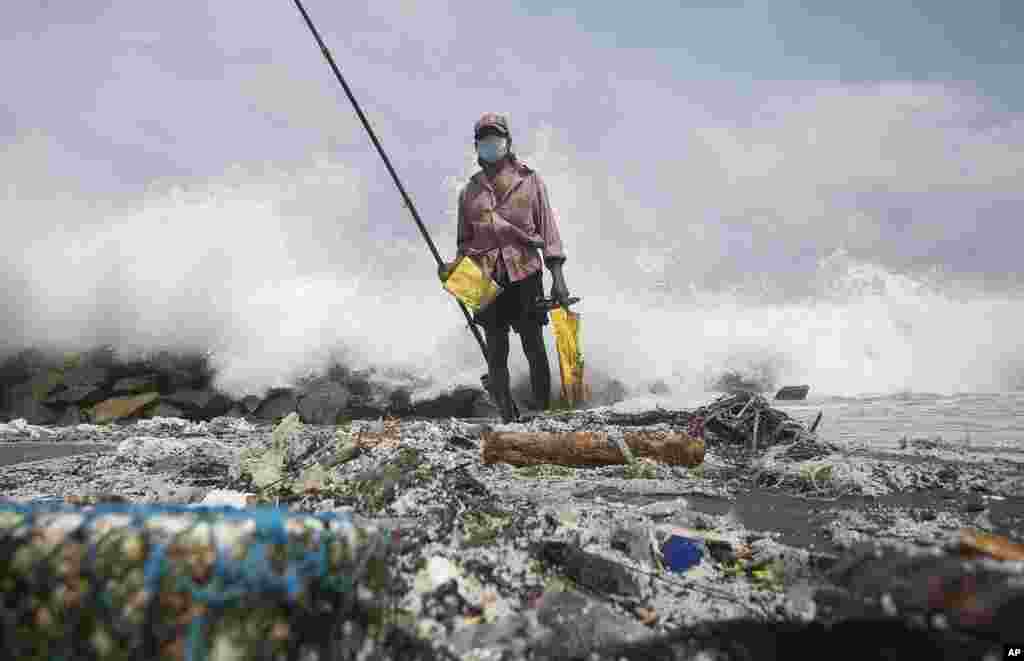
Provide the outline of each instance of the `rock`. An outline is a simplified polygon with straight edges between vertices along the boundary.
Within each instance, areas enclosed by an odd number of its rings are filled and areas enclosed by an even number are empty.
[[[225,396],[209,389],[189,389],[185,390],[179,390],[161,397],[162,401],[176,406],[191,416],[207,419],[222,415],[230,409],[231,401]]]
[[[198,388],[204,388],[210,379],[211,373],[206,357],[201,355],[177,355],[164,351],[149,358],[146,362],[146,368],[158,374],[158,387],[163,392],[172,392],[176,390]]]
[[[259,406],[262,400],[257,395],[247,395],[240,400],[239,404],[246,413],[247,414],[251,414],[255,412]]]
[[[659,379],[648,386],[648,392],[653,395],[665,395],[670,393],[671,391],[667,383],[663,379]]]
[[[472,412],[472,417],[477,418],[498,418],[501,414],[499,408],[491,401],[490,397],[485,394],[481,394],[476,400],[473,405]]]
[[[51,405],[58,405],[76,404],[80,406],[90,406],[99,402],[106,398],[107,394],[106,390],[100,385],[73,385],[56,391],[43,401],[44,404]]]
[[[684,499],[681,498],[672,500],[651,503],[640,508],[640,513],[654,519],[659,519],[675,515],[687,510],[690,504]]]
[[[154,401],[160,396],[156,393],[147,393],[135,396],[111,398],[95,405],[92,409],[92,421],[97,424],[101,424],[135,415],[141,412],[146,405]]]
[[[159,402],[154,406],[147,410],[146,417],[151,418],[181,418],[184,416],[184,412],[176,406],[163,402]]]
[[[335,425],[339,415],[346,406],[349,398],[348,390],[340,384],[330,381],[317,384],[308,390],[298,401],[298,411],[304,423],[316,425]]]
[[[0,387],[15,385],[29,380],[33,375],[45,370],[52,366],[52,362],[40,351],[36,349],[27,349],[7,358],[0,366]]]
[[[64,372],[63,383],[70,388],[76,386],[102,386],[110,379],[110,370],[103,367],[89,366],[68,370]]]
[[[796,401],[806,399],[810,386],[808,385],[802,385],[798,386],[786,386],[781,388],[776,394],[774,399],[782,401]]]
[[[257,420],[272,422],[284,417],[297,410],[298,399],[295,393],[290,389],[279,389],[277,390],[272,390],[255,411],[253,415]]]
[[[1009,563],[987,563],[963,560],[959,555],[910,555],[894,551],[884,552],[873,551],[846,557],[828,572],[836,586],[846,589],[854,599],[828,604],[830,617],[846,617],[845,609],[855,613],[866,604],[879,604],[882,609],[897,613],[942,611],[952,625],[1006,640],[1019,636],[1019,624],[1024,613],[1024,585],[1020,585],[1019,572]],[[872,606],[876,612],[880,606]]]
[[[515,614],[499,618],[493,623],[482,622],[478,624],[465,626],[455,631],[448,641],[449,646],[460,655],[467,655],[471,650],[486,651],[508,651],[516,658],[523,658],[525,649],[529,639],[530,624],[529,619],[521,615]]]
[[[113,394],[117,395],[130,394],[135,394],[158,389],[158,375],[150,374],[149,375],[126,377],[120,379],[115,382],[111,390]]]
[[[399,388],[392,392],[389,398],[388,415],[401,416],[412,414],[413,410],[413,406],[410,391],[405,388]]]
[[[651,568],[655,566],[655,560],[652,547],[654,542],[653,535],[653,530],[649,525],[639,524],[628,526],[622,526],[616,529],[612,534],[610,542],[611,547],[621,551],[646,568]]]
[[[634,597],[640,596],[641,589],[637,581],[630,572],[619,564],[601,556],[587,552],[565,542],[547,541],[539,544],[535,552],[543,562],[558,566],[563,572],[580,586],[604,594],[615,594]]]
[[[418,401],[413,404],[413,415],[427,418],[474,417],[474,410],[478,397],[484,393],[481,389],[468,387],[458,387],[435,398]]]
[[[792,577],[807,570],[810,564],[810,555],[809,551],[781,544],[772,539],[767,538],[754,541],[750,545],[753,560],[755,564],[778,563],[779,567],[787,576]]]
[[[549,659],[586,658],[589,653],[609,646],[636,643],[651,636],[649,630],[631,618],[614,612],[605,604],[591,600],[577,591],[549,591],[540,598],[537,614],[538,623],[552,630],[550,634],[533,645],[534,659]]]
[[[73,426],[85,423],[87,419],[82,413],[81,410],[78,406],[70,406],[63,411],[56,423],[57,425],[62,427]]]
[[[46,387],[40,387],[40,381],[33,380],[29,382],[16,385],[9,388],[7,394],[6,410],[13,419],[25,419],[28,423],[36,425],[44,425],[53,424],[57,418],[57,414],[51,409],[42,404],[41,399],[46,395],[37,396],[38,392]]]
[[[224,414],[225,417],[234,418],[243,418],[247,415],[247,411],[242,407],[236,403],[229,411]]]

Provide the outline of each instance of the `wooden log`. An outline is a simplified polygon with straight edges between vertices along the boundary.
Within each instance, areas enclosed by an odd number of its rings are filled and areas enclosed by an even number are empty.
[[[607,432],[498,432],[489,430],[482,433],[482,457],[485,464],[507,463],[517,466],[552,464],[579,467],[624,464],[628,461]],[[643,430],[625,432],[622,438],[635,457],[645,457],[672,465],[695,466],[703,462],[705,450],[704,441],[681,432]]]

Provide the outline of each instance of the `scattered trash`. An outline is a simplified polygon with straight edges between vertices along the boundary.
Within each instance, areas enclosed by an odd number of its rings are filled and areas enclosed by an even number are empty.
[[[797,386],[784,386],[775,395],[774,399],[779,400],[786,400],[793,401],[806,399],[810,386],[808,385],[801,385]]]
[[[0,565],[0,580],[23,591],[24,598],[8,600],[6,615],[19,626],[4,635],[4,659],[125,659],[137,657],[179,659],[285,657],[312,658],[323,649],[321,634],[339,640],[358,638],[358,645],[371,636],[361,622],[381,618],[388,606],[386,594],[391,568],[388,543],[373,526],[356,526],[346,518],[331,514],[308,515],[267,508],[237,510],[229,507],[206,510],[180,506],[108,504],[81,508],[64,504],[0,504],[0,545],[4,561]],[[314,633],[295,603],[317,603],[321,618]],[[93,613],[88,617],[68,617],[68,613]]]
[[[959,550],[962,557],[973,558],[979,556],[987,556],[997,560],[1010,561],[1024,561],[1024,544],[1015,543],[1002,536],[983,533],[972,530],[962,530],[959,537]]]
[[[357,442],[353,440],[343,441],[339,439],[340,447],[332,454],[324,458],[321,462],[324,468],[332,468],[347,462],[359,456],[361,449]]]
[[[414,586],[416,591],[421,594],[432,592],[449,581],[457,578],[461,573],[457,566],[448,559],[440,556],[433,556],[427,561],[426,566],[417,573]]]
[[[252,486],[260,490],[282,481],[290,443],[302,432],[303,426],[298,413],[292,412],[285,417],[273,430],[270,446],[251,448],[244,451],[239,458],[242,474],[248,474],[251,478]]]
[[[64,502],[71,505],[82,506],[89,506],[101,504],[120,503],[127,503],[130,501],[122,495],[110,493],[92,493],[94,494],[76,495],[68,495],[64,497]]]
[[[241,492],[229,490],[212,490],[198,503],[191,506],[195,508],[202,507],[212,507],[227,506],[241,509],[259,504],[259,498],[257,494]]]
[[[610,539],[610,547],[621,551],[641,565],[647,567],[656,567],[654,551],[656,547],[656,542],[653,529],[648,525],[641,525],[622,526],[614,530]]]
[[[382,418],[372,423],[366,428],[361,429],[356,432],[356,442],[362,448],[373,448],[380,447],[381,449],[397,447],[400,442],[400,420],[396,418]]]
[[[682,573],[699,564],[703,558],[706,548],[703,540],[699,538],[673,534],[663,543],[661,550],[663,561],[667,569],[676,573]]]
[[[646,626],[650,626],[656,623],[658,619],[658,614],[655,609],[647,607],[637,607],[634,612],[640,622]]]
[[[694,416],[700,420],[700,428],[705,435],[711,433],[712,439],[745,446],[754,449],[773,444],[799,441],[803,439],[814,439],[814,434],[806,429],[803,424],[791,418],[785,412],[772,408],[762,396],[754,393],[744,392],[720,397],[713,402],[694,411]]]
[[[0,438],[8,436],[25,437],[34,440],[38,439],[43,436],[49,435],[53,433],[50,429],[42,426],[29,424],[25,418],[19,418],[7,423],[0,423]]]
[[[641,592],[639,584],[630,572],[618,563],[598,555],[584,551],[565,542],[548,541],[540,543],[535,552],[542,561],[559,567],[566,576],[570,578],[579,586],[604,594],[615,594],[627,596],[639,596]]]

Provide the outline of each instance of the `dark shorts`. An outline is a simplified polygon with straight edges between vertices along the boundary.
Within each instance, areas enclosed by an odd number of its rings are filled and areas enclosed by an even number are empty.
[[[503,330],[507,332],[510,327],[521,334],[521,328],[531,325],[548,325],[548,315],[546,311],[538,308],[535,300],[543,295],[542,271],[538,271],[524,279],[513,283],[499,283],[504,289],[494,302],[482,311],[474,316],[474,321],[486,330]]]

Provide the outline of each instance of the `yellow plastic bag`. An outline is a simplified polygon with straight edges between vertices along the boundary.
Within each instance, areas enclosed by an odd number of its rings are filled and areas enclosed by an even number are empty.
[[[444,288],[464,304],[475,314],[480,312],[493,302],[502,291],[501,287],[490,278],[485,276],[479,266],[469,256],[463,256],[444,283]]]
[[[559,359],[561,382],[561,397],[566,406],[574,406],[589,399],[590,393],[584,382],[584,362],[580,340],[580,315],[560,307],[550,312],[554,336]]]

